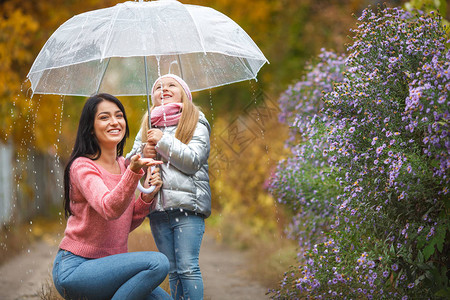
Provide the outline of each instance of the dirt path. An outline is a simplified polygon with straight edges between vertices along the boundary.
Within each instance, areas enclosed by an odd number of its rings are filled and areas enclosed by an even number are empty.
[[[205,235],[201,250],[200,259],[201,270],[204,278],[205,292],[205,300],[223,300],[227,299],[240,300],[246,300],[269,299],[265,294],[268,289],[251,280],[250,275],[246,273],[246,259],[244,255],[238,252],[217,245],[211,236]],[[51,269],[54,257],[57,250],[57,245],[51,239],[47,239],[34,244],[25,251],[0,267],[0,300],[30,300],[40,299],[40,294],[43,286],[51,280]]]
[[[217,245],[210,236],[205,235],[202,245],[200,255],[200,265],[204,279],[205,291],[205,300],[249,300],[270,299],[265,294],[268,289],[262,286],[257,282],[251,279],[251,275],[246,270],[246,259],[244,255],[238,252]]]
[[[0,267],[0,299],[5,300],[40,299],[39,294],[42,291],[42,287],[50,278],[52,263],[58,247],[53,242],[42,240],[32,245],[21,254],[15,257],[1,266]]]

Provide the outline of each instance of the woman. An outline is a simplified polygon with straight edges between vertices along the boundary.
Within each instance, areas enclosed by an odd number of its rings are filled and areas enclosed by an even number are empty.
[[[175,75],[169,74],[160,77],[152,87],[152,100],[154,105],[151,111],[151,117],[152,129],[148,129],[148,113],[143,118],[143,123],[134,143],[133,150],[127,157],[136,154],[142,147],[142,140],[146,141],[143,151],[144,157],[159,158],[166,163],[160,167],[164,184],[152,205],[149,217],[153,236],[159,250],[167,256],[170,262],[169,279],[171,294],[174,299],[187,299],[196,300],[203,299],[203,281],[199,266],[199,253],[205,227],[204,220],[211,214],[211,193],[209,184],[208,165],[208,160],[210,148],[210,125],[204,116],[192,102],[192,96],[188,86],[181,78]]]
[[[134,195],[137,184],[144,173],[142,168],[162,163],[149,158],[142,158],[138,155],[133,156],[128,167],[124,165],[123,150],[129,130],[124,108],[118,99],[108,94],[98,94],[87,99],[80,118],[77,135],[73,151],[64,172],[64,184],[65,198],[64,205],[67,224],[53,267],[53,280],[59,293],[66,299],[172,299],[165,291],[158,287],[167,275],[169,264],[167,259],[163,254],[156,252],[143,252],[127,253],[128,234],[142,223],[150,208],[153,198],[162,185],[161,179],[157,172],[148,175],[146,182],[156,186],[155,193],[142,195],[136,200]]]

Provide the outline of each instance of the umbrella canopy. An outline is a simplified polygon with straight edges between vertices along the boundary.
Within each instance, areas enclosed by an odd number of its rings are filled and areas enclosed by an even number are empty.
[[[127,2],[108,8],[91,11],[74,16],[58,28],[48,40],[38,55],[28,75],[33,93],[67,95],[89,96],[102,90],[117,96],[134,95],[148,95],[148,88],[162,74],[170,73],[178,75],[186,81],[192,91],[196,91],[250,79],[255,79],[260,68],[268,61],[253,41],[240,26],[223,14],[211,8],[193,5],[186,5],[174,0],[161,0],[148,2]]]

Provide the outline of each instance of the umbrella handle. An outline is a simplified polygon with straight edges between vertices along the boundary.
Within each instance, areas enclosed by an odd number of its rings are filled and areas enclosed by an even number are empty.
[[[151,186],[148,188],[144,188],[141,183],[142,182],[138,181],[138,187],[139,191],[146,194],[150,194],[151,193],[155,190],[156,186]],[[152,173],[155,167],[153,165],[151,168]]]

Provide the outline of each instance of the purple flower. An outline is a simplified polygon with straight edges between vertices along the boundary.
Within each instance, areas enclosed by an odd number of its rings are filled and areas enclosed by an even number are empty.
[[[412,168],[410,164],[407,166],[407,172],[410,173],[412,172]]]
[[[426,239],[427,237],[427,241],[431,236],[433,236],[435,232],[435,228],[433,227],[431,227],[429,234],[428,232]]]
[[[383,147],[381,146],[376,149],[376,154],[378,155],[383,151]]]
[[[393,264],[391,267],[393,271],[397,271],[398,269],[398,265],[397,264]]]
[[[396,57],[390,57],[388,61],[391,63],[394,63],[398,61],[398,58]]]

